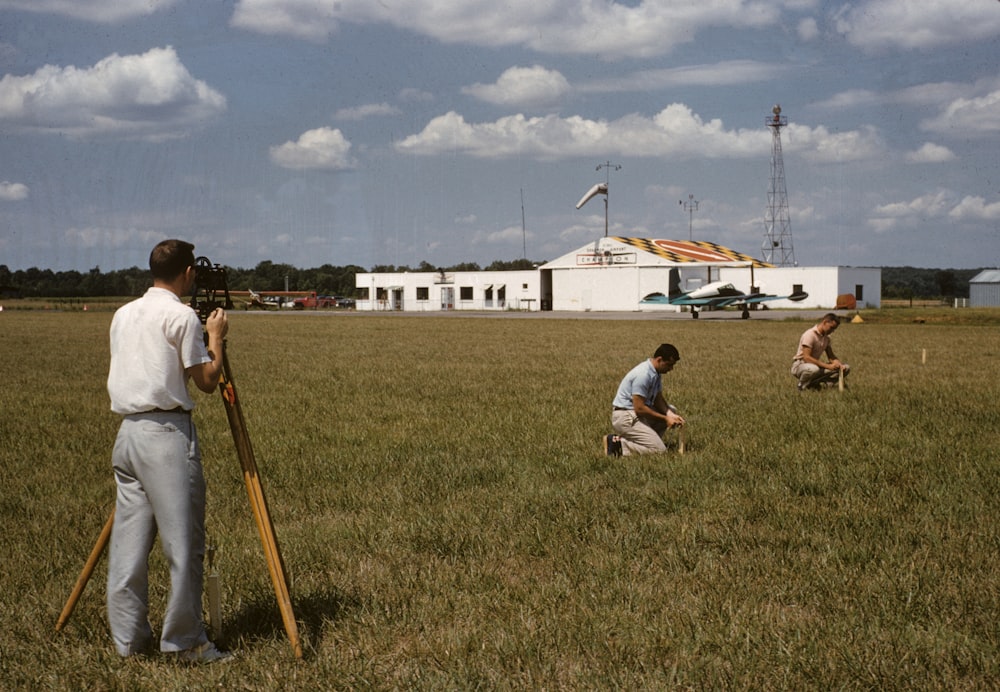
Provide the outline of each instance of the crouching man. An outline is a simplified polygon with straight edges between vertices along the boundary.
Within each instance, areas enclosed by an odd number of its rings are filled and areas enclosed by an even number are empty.
[[[850,366],[840,361],[832,349],[830,337],[840,324],[840,317],[833,313],[827,313],[818,324],[805,331],[800,338],[798,348],[792,364],[791,373],[798,381],[798,391],[819,389],[826,385],[836,385],[840,377],[846,378],[850,371]],[[825,354],[827,361],[821,360]]]
[[[611,456],[625,456],[636,454],[657,453],[667,451],[662,436],[668,429],[683,426],[685,421],[665,399],[662,390],[662,375],[671,371],[680,358],[678,351],[672,344],[661,344],[650,358],[635,366],[622,380],[614,399],[611,421],[615,434],[606,435],[603,441],[605,453]]]

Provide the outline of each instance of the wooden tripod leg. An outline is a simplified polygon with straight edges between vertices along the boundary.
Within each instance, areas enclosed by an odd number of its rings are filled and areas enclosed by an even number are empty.
[[[76,604],[85,588],[97,563],[109,542],[113,524],[115,512],[113,508],[110,516],[106,522],[98,539],[88,558],[82,571],[56,623],[55,630],[60,631],[71,616]]]
[[[302,659],[302,651],[290,597],[287,576],[256,465],[252,446],[247,432],[240,401],[237,396],[224,345],[223,350],[224,381],[219,384],[242,470],[252,510],[258,530],[284,625],[296,658]]]

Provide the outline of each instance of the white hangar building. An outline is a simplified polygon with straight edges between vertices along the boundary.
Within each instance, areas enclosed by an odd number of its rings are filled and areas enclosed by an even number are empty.
[[[816,308],[825,309],[881,306],[881,270],[877,268],[829,267],[774,267],[715,243],[628,237],[603,237],[531,271],[501,271],[356,274],[357,310],[491,310],[630,311],[654,310],[680,312],[681,306],[643,301],[651,296],[668,294],[670,269],[680,269],[681,289],[688,292],[713,281],[726,281],[742,292],[758,291],[783,296],[804,290],[809,296],[803,301],[774,300],[765,304],[771,308]]]

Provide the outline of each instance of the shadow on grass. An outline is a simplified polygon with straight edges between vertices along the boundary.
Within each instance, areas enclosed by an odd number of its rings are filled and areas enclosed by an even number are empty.
[[[266,597],[259,595],[243,602],[242,607],[225,621],[225,631],[223,639],[218,643],[227,649],[238,643],[243,646],[287,638],[279,608],[273,594]],[[292,607],[305,657],[309,657],[308,651],[317,648],[322,641],[324,624],[338,620],[347,612],[355,609],[360,605],[357,599],[347,596],[338,590],[332,588],[318,590],[305,594],[292,596]]]

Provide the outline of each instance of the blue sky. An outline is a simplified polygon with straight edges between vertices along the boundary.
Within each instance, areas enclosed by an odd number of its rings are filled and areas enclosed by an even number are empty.
[[[592,185],[610,178],[609,234],[714,241],[760,258],[770,170],[771,134],[763,122],[777,102],[789,120],[782,139],[795,260],[801,265],[903,266],[967,268],[1000,266],[1000,2],[988,0],[703,0],[699,1],[505,0],[0,0],[0,265],[68,270],[145,267],[151,246],[164,237],[184,237],[215,262],[246,268],[266,260],[298,266],[480,263],[521,258],[553,259],[604,234],[604,198],[596,197],[577,211],[575,204]],[[699,203],[692,216],[680,204],[691,196]]]

